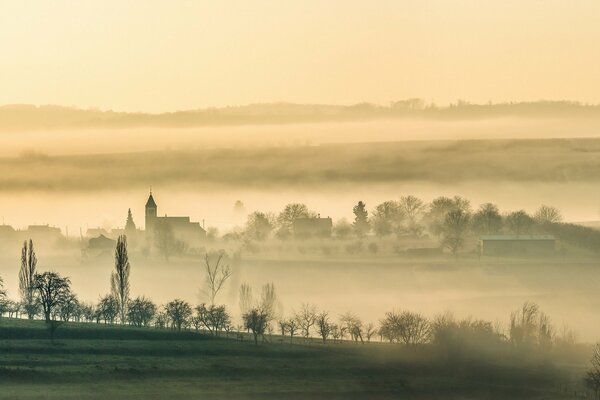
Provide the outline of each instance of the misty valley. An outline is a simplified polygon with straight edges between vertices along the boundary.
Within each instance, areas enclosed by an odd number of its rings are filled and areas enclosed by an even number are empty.
[[[585,395],[593,383],[589,362],[600,327],[592,322],[598,313],[600,272],[596,251],[600,238],[595,222],[564,223],[561,209],[544,204],[529,212],[519,209],[503,212],[493,203],[472,204],[467,197],[440,195],[428,201],[409,194],[376,203],[352,202],[346,211],[335,205],[342,217],[331,218],[302,203],[287,203],[279,210],[264,208],[254,211],[239,199],[221,207],[220,228],[207,225],[207,219],[169,214],[168,191],[152,191],[143,204],[123,214],[123,225],[86,228],[74,232],[44,224],[18,229],[2,225],[0,272],[2,278],[0,332],[4,350],[1,381],[16,395],[19,380],[38,379],[44,394],[62,399],[71,384],[64,374],[72,363],[79,366],[69,374],[83,388],[91,388],[120,376],[144,382],[155,375],[160,379],[146,386],[145,397],[164,381],[168,395],[186,397],[189,391],[220,397],[265,396],[263,380],[278,376],[273,368],[286,368],[291,376],[311,376],[323,373],[301,360],[323,357],[324,366],[347,358],[348,371],[327,378],[340,387],[332,391],[302,378],[288,380],[285,387],[270,384],[278,394],[329,398],[355,393],[357,397],[389,398],[427,393],[427,381],[460,397],[468,392],[493,398],[543,396],[557,398]],[[204,363],[237,372],[234,385],[200,383],[212,375]],[[291,364],[274,362],[266,370],[268,374],[256,381],[250,366],[264,356],[297,360]],[[27,359],[54,359],[60,346],[77,357],[69,362],[51,361],[60,372]],[[83,397],[126,393],[104,388]],[[370,368],[365,378],[351,384],[358,368]],[[478,383],[482,374],[502,383],[491,386]],[[393,371],[420,370],[415,378]],[[460,372],[446,375],[451,365],[462,365]],[[195,200],[174,207],[196,209]],[[108,207],[99,193],[97,210]],[[135,339],[137,348],[121,347]],[[168,370],[181,377],[172,382]],[[323,348],[334,352],[321,356]],[[267,353],[256,354],[253,346]],[[517,368],[528,370],[525,376]]]

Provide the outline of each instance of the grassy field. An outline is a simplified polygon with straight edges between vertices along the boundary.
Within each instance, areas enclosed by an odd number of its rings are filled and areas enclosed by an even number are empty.
[[[560,366],[543,359],[527,358],[517,354],[499,356],[467,354],[453,356],[430,347],[412,348],[376,343],[361,345],[348,343],[323,345],[315,341],[294,344],[284,343],[276,336],[256,346],[249,340],[214,338],[193,332],[176,332],[150,329],[121,328],[91,324],[69,324],[59,327],[54,340],[50,340],[42,322],[5,319],[0,320],[0,398],[21,399],[175,399],[198,398],[357,399],[361,398],[386,399],[397,398],[420,399],[439,398],[474,399],[487,398],[494,399],[515,398],[552,399],[573,398],[576,390],[580,390],[581,366],[572,364]]]

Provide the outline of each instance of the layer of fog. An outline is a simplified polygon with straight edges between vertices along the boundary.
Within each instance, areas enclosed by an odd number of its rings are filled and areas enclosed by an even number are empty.
[[[21,131],[2,133],[2,145],[0,157],[14,156],[26,153],[61,154],[87,154],[163,150],[200,150],[213,147],[243,147],[311,145],[326,143],[348,143],[417,140],[505,139],[510,138],[556,138],[597,137],[600,130],[600,119],[548,119],[499,118],[464,121],[458,120],[431,120],[409,119],[376,121],[316,123],[273,125],[210,127],[182,129],[155,128],[63,130]]]
[[[467,182],[447,185],[427,183],[409,182],[400,184],[378,185],[324,185],[319,188],[252,188],[229,189],[209,187],[153,187],[154,196],[158,204],[159,215],[188,216],[193,220],[219,229],[221,234],[245,223],[245,216],[234,213],[233,206],[238,199],[243,202],[247,213],[257,210],[277,213],[289,202],[301,202],[323,216],[329,216],[336,220],[343,218],[352,219],[352,207],[360,200],[365,201],[369,211],[382,201],[397,199],[402,195],[413,194],[427,201],[441,195],[451,196],[460,195],[470,199],[474,208],[486,202],[496,203],[502,211],[525,210],[532,213],[542,204],[549,204],[559,208],[567,221],[595,221],[600,219],[600,192],[597,182],[574,182],[552,183]],[[71,236],[85,235],[87,229],[99,227],[107,229],[124,227],[128,208],[132,210],[134,220],[141,229],[144,224],[144,206],[148,193],[148,189],[80,192],[25,192],[11,191],[2,193],[0,200],[1,220],[15,228],[23,228],[32,224],[47,224],[59,227]]]
[[[597,311],[600,306],[600,270],[596,261],[576,259],[536,260],[527,259],[507,261],[502,259],[482,261],[471,259],[424,260],[365,255],[339,258],[316,256],[282,259],[267,255],[258,255],[234,264],[234,275],[216,301],[226,304],[234,316],[239,317],[238,296],[239,285],[243,282],[251,284],[258,295],[262,284],[273,282],[277,289],[284,313],[288,316],[303,303],[309,302],[329,311],[333,318],[351,310],[365,320],[376,323],[386,311],[407,309],[420,312],[430,317],[449,310],[461,317],[471,316],[497,322],[507,329],[509,314],[527,300],[535,301],[550,315],[558,333],[565,324],[576,331],[580,340],[591,342],[600,338],[600,326],[597,322]],[[148,260],[138,254],[132,254],[131,290],[132,296],[147,295],[160,305],[178,297],[195,304],[207,301],[202,291],[204,279],[201,260]],[[109,279],[114,264],[110,255],[103,258],[83,260],[74,252],[68,255],[54,256],[39,252],[39,269],[51,268],[70,277],[74,289],[81,300],[95,302],[110,290]],[[19,253],[18,247],[14,252],[5,252],[0,259],[0,275],[4,278],[10,296],[16,296]]]

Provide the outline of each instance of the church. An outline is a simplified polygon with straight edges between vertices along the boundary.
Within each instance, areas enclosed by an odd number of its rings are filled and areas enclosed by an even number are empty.
[[[199,222],[194,222],[190,221],[190,217],[173,217],[165,215],[164,217],[159,217],[156,203],[151,192],[145,206],[145,228],[147,237],[152,237],[156,234],[157,230],[165,226],[172,230],[174,237],[179,240],[189,243],[194,243],[199,241],[203,241],[206,237],[206,232],[200,224]]]

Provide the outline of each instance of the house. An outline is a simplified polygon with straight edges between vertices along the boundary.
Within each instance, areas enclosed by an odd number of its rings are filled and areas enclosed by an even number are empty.
[[[37,241],[44,242],[55,242],[63,237],[60,228],[47,225],[29,225],[27,229],[22,233],[27,237],[31,239],[35,242]]]
[[[556,241],[554,236],[550,235],[484,235],[480,237],[480,254],[492,256],[525,255],[549,255],[554,254]]]
[[[116,246],[116,241],[105,236],[101,234],[98,237],[89,239],[88,244],[88,248],[90,249],[97,250],[101,250],[114,249]]]
[[[319,216],[315,218],[297,218],[293,223],[293,230],[295,238],[322,237],[330,237],[332,232],[332,219],[328,217],[323,219]]]

